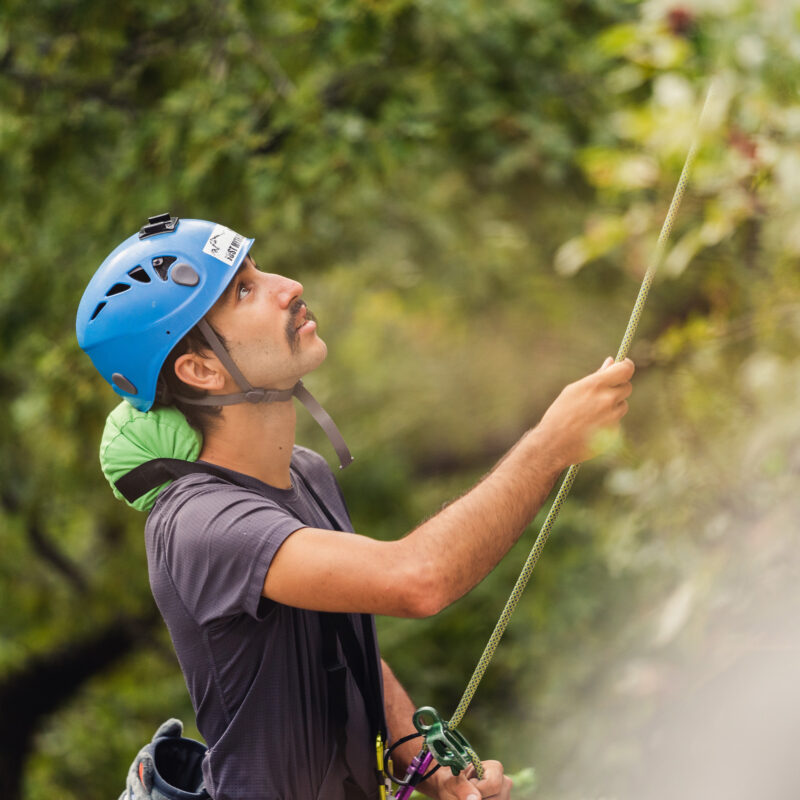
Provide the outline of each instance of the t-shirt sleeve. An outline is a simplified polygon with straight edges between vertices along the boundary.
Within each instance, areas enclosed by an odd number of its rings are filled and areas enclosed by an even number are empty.
[[[165,528],[164,556],[169,574],[188,613],[200,624],[245,612],[256,619],[260,619],[259,609],[265,577],[275,554],[287,537],[306,525],[278,505],[244,488],[210,484],[191,494],[191,502],[177,502],[174,513]]]

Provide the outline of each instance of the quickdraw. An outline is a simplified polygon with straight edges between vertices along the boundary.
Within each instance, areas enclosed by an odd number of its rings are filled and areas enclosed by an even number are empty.
[[[577,475],[580,465],[571,465],[568,470],[522,570],[491,635],[452,718],[446,723],[432,707],[422,707],[415,712],[413,720],[418,732],[397,741],[386,753],[387,762],[392,751],[402,743],[421,736],[426,737],[423,747],[411,763],[402,779],[396,778],[387,767],[384,771],[388,778],[399,787],[394,795],[390,795],[392,800],[408,800],[414,787],[429,777],[441,766],[449,766],[455,776],[472,764],[479,779],[483,777],[483,770],[480,760],[465,738],[454,729],[462,720],[524,590]],[[713,87],[713,82],[709,87],[695,133],[675,191],[659,236],[654,257],[644,277],[615,360],[619,362],[626,358],[639,323],[655,274],[663,262],[666,252],[666,245],[687,186],[691,169],[696,156]],[[434,720],[429,725],[423,721],[426,717]],[[434,759],[439,764],[430,769]]]

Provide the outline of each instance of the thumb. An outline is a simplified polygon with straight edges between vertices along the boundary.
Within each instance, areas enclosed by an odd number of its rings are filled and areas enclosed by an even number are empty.
[[[598,370],[599,373],[615,363],[613,357],[609,356],[605,360],[602,365]]]
[[[457,776],[448,775],[445,780],[439,795],[440,798],[450,800],[480,800],[480,792],[472,781],[467,780],[463,772]]]

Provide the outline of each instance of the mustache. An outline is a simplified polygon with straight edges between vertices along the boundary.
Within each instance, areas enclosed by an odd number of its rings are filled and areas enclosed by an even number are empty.
[[[298,298],[293,301],[289,309],[290,315],[286,327],[286,334],[291,350],[295,351],[299,343],[297,325],[299,315],[305,308],[305,319],[312,321],[316,321],[316,317],[303,300]]]

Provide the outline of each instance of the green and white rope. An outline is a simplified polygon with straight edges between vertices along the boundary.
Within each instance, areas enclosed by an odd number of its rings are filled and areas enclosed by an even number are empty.
[[[454,729],[462,720],[515,610],[547,541],[553,526],[570,491],[579,469],[579,465],[571,465],[568,470],[520,574],[454,713],[447,726]],[[653,259],[644,277],[616,358],[617,363],[626,358],[639,323],[654,276],[662,264],[666,253],[666,245],[689,181],[689,176],[701,138],[705,118],[714,85],[709,88],[695,133],[674,194],[659,236]],[[475,752],[469,752],[479,778],[483,776],[483,771]]]

